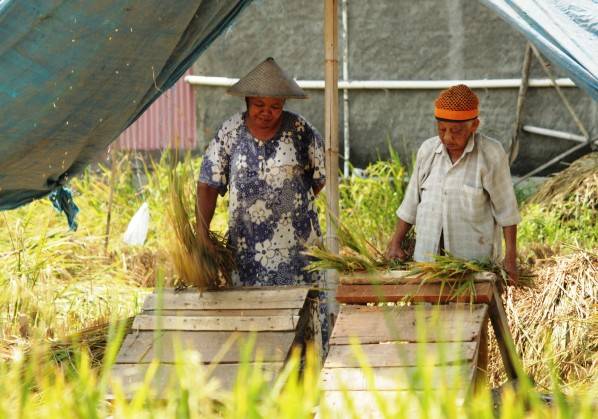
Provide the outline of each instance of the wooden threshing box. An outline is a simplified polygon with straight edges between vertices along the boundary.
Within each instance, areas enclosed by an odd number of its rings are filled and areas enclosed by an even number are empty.
[[[348,397],[358,412],[363,412],[366,417],[380,416],[377,399],[394,400],[399,392],[409,391],[413,394],[419,391],[452,388],[459,389],[459,400],[464,400],[475,387],[484,382],[487,363],[487,321],[489,313],[500,343],[511,338],[505,326],[501,302],[495,286],[496,276],[491,273],[476,274],[465,291],[459,287],[464,284],[441,279],[424,282],[416,277],[409,277],[405,271],[375,274],[357,274],[342,276],[337,293],[337,300],[341,303],[338,318],[332,332],[329,352],[321,374],[325,403],[331,407],[346,406]],[[370,377],[366,376],[351,344],[354,340],[358,342],[372,373]],[[510,376],[514,370],[512,360],[506,352],[502,356]],[[430,377],[428,382],[421,379],[422,366],[429,369]],[[506,351],[506,345],[501,345],[501,351]],[[423,354],[425,362],[420,362]],[[412,397],[414,404],[418,401]]]
[[[135,318],[130,332],[125,338],[114,366],[112,376],[121,380],[127,396],[131,396],[143,381],[149,365],[153,360],[160,360],[160,367],[151,385],[159,394],[171,377],[177,357],[177,349],[198,351],[202,364],[214,364],[211,376],[218,380],[224,389],[231,389],[234,384],[240,360],[240,348],[254,332],[256,338],[252,362],[255,361],[256,352],[260,352],[261,368],[271,372],[271,378],[283,367],[293,345],[301,345],[307,340],[313,339],[317,347],[322,347],[317,313],[317,301],[308,297],[309,288],[305,286],[278,287],[263,287],[241,288],[200,293],[191,289],[180,292],[169,289],[149,295],[145,301],[142,313]]]

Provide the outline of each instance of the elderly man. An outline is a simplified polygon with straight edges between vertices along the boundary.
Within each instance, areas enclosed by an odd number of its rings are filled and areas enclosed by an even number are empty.
[[[476,132],[479,125],[478,99],[474,92],[465,85],[457,85],[441,93],[435,103],[435,113],[438,135],[425,141],[418,151],[415,168],[409,183],[404,200],[397,211],[398,221],[387,252],[387,257],[405,260],[408,256],[402,246],[403,239],[415,223],[417,231],[414,261],[430,261],[434,255],[446,252],[458,257],[479,260],[488,259],[499,260],[502,252],[500,228],[505,238],[505,252],[504,265],[512,281],[518,280],[516,260],[517,256],[516,243],[517,228],[520,218],[511,179],[507,156],[499,142]]]

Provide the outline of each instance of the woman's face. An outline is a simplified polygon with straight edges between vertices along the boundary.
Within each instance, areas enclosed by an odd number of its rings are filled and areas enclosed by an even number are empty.
[[[283,111],[284,99],[280,98],[266,97],[248,97],[247,100],[248,112],[248,116],[253,126],[262,129],[272,129],[278,126],[279,121]]]

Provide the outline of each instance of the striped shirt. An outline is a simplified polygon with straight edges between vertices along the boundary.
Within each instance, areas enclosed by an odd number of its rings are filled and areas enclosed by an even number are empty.
[[[438,136],[426,140],[418,150],[415,169],[411,178],[403,201],[396,213],[398,217],[408,223],[416,226],[416,243],[414,257],[415,261],[428,261],[440,251],[440,239],[442,233],[445,250],[457,257],[480,260],[499,259],[502,253],[501,227],[516,225],[521,221],[512,184],[507,156],[499,142],[481,134],[475,134],[469,140],[461,157],[453,164],[443,144]]]

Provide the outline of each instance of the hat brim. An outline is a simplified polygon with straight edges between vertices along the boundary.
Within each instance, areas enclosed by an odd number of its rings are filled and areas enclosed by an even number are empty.
[[[235,96],[246,97],[268,97],[302,99],[306,99],[307,96],[301,87],[292,78],[288,76],[280,66],[275,62],[273,58],[269,57],[228,89],[227,93]]]
[[[436,118],[445,120],[456,121],[465,121],[469,120],[474,119],[479,116],[479,109],[467,110],[450,110],[439,108],[435,108],[435,112],[434,114]]]

